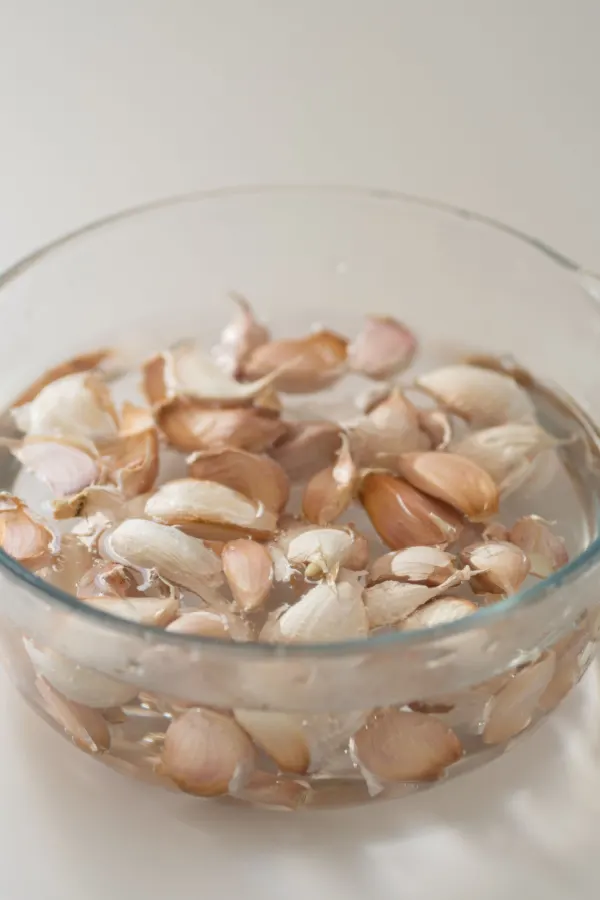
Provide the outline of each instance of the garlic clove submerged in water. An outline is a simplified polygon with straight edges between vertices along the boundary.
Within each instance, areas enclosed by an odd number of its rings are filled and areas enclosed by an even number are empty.
[[[512,595],[520,588],[530,571],[530,563],[528,558],[521,548],[510,542],[500,541],[489,541],[484,543],[471,545],[465,548],[461,553],[461,560],[475,570],[470,582],[472,590],[476,593],[486,593]]]
[[[454,453],[432,451],[428,452],[403,454],[398,461],[398,467],[400,474],[419,490],[450,505],[473,521],[483,521],[498,512],[499,498],[498,489],[489,474],[475,463]]]
[[[385,380],[404,371],[411,364],[417,349],[417,342],[413,333],[404,325],[390,316],[368,316],[361,331],[348,348],[348,360],[350,368],[375,380]]]

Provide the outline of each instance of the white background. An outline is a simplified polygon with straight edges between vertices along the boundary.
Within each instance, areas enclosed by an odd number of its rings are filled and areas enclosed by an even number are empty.
[[[0,268],[63,231],[117,208],[191,188],[262,182],[337,182],[394,188],[435,197],[495,216],[540,237],[591,268],[600,268],[600,3],[587,0],[217,0],[0,0]],[[550,723],[499,763],[428,794],[374,809],[296,818],[227,810],[168,796],[129,783],[81,757],[43,729],[1,682],[2,742],[0,749],[0,896],[9,900],[91,900],[173,896],[290,898],[470,898],[504,900],[520,892],[555,898],[593,898],[599,894],[600,810],[600,718],[593,674]]]

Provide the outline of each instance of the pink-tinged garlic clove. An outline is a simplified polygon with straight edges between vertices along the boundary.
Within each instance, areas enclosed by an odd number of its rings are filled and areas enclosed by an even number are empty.
[[[452,555],[436,547],[426,546],[416,546],[383,555],[374,561],[369,570],[369,583],[373,584],[386,580],[406,581],[431,586],[439,585],[456,572],[455,560]]]
[[[171,778],[182,790],[195,795],[207,797],[224,795],[231,789],[235,791],[248,779],[254,766],[255,755],[252,743],[240,726],[231,718],[208,709],[193,708],[187,711],[170,725],[166,732],[161,765],[162,773]]]
[[[184,398],[175,398],[159,406],[155,412],[155,419],[158,427],[170,445],[185,453],[190,453],[229,446],[257,453],[263,452],[287,434],[287,426],[269,411],[253,408],[220,409],[208,407],[200,403]]]
[[[290,486],[288,477],[282,467],[276,462],[268,457],[250,453],[236,448],[224,448],[217,450],[196,452],[187,459],[189,475],[198,480],[218,482],[260,503],[273,512],[278,513],[284,508],[289,498]]]
[[[146,501],[145,512],[147,516],[168,525],[177,525],[184,531],[199,536],[219,539],[233,537],[241,532],[265,540],[273,535],[277,527],[277,515],[240,493],[218,482],[202,481],[192,478],[186,478],[169,482],[163,485]]]
[[[18,498],[6,493],[0,493],[0,547],[9,555],[28,568],[38,568],[48,563],[53,553],[56,539],[54,535],[42,522],[38,520]]]
[[[228,640],[232,638],[229,618],[222,614],[207,610],[197,610],[190,612],[185,612],[167,626],[166,631],[175,633]]]
[[[470,574],[467,569],[454,574],[439,585],[432,587],[426,585],[395,581],[383,581],[365,589],[363,596],[370,627],[375,628],[395,625],[404,620],[422,606],[468,578]]]
[[[541,578],[547,578],[554,572],[566,565],[569,559],[564,540],[559,536],[553,533],[550,524],[539,516],[531,515],[519,519],[511,528],[509,534],[509,539],[520,548],[528,556],[531,566],[531,574]]]
[[[417,610],[401,623],[400,630],[414,630],[434,627],[459,620],[477,611],[477,605],[469,600],[457,597],[443,597],[429,602]]]
[[[175,591],[164,597],[152,597],[141,595],[137,597],[118,597],[108,596],[86,597],[83,601],[85,605],[113,616],[131,621],[141,625],[148,625],[158,627],[164,627],[176,619],[179,609],[179,594]]]
[[[43,678],[37,677],[35,684],[47,712],[64,731],[77,747],[91,754],[98,754],[110,749],[111,741],[110,731],[107,722],[97,710],[83,706],[67,699],[58,692]]]
[[[483,530],[482,535],[485,541],[497,541],[504,542],[509,540],[509,529],[505,527],[502,523],[496,522],[491,522],[486,524],[485,528]]]
[[[436,780],[442,776],[446,768],[459,760],[463,753],[462,745],[454,732],[443,723],[432,716],[421,713],[388,709],[374,715],[369,721],[351,740],[351,753],[362,769],[381,782],[407,782]]]
[[[247,802],[254,803],[263,807],[270,807],[274,809],[294,811],[302,807],[306,800],[310,790],[309,786],[298,781],[279,777],[267,772],[257,771],[252,774],[246,784],[235,793],[236,797]]]
[[[475,571],[470,582],[472,590],[476,593],[487,594],[514,594],[522,585],[530,571],[529,559],[521,549],[513,543],[498,541],[489,541],[485,543],[472,545],[461,551],[461,560]]]
[[[106,596],[118,597],[138,596],[139,583],[135,576],[135,572],[120,563],[100,561],[96,563],[83,574],[78,581],[77,588],[77,598],[84,599],[91,597]]]
[[[350,581],[341,581],[336,584],[321,582],[304,594],[298,602],[284,611],[277,620],[269,635],[261,634],[261,638],[287,643],[326,642],[349,640],[364,637],[368,632],[368,622],[360,586]]]
[[[67,437],[94,441],[113,438],[117,433],[118,419],[107,387],[99,377],[92,373],[68,375],[50,383],[29,403],[12,410],[16,425],[29,436],[37,435]]]
[[[240,373],[243,364],[256,348],[268,342],[271,336],[269,330],[256,319],[250,303],[245,297],[232,291],[230,298],[237,306],[232,319],[223,331],[221,335],[219,344],[212,350],[212,354],[218,366],[225,372],[234,377]]]
[[[398,469],[401,475],[419,490],[452,506],[473,521],[483,521],[498,512],[499,499],[498,490],[490,475],[472,461],[452,453],[432,451],[428,452],[403,454],[398,461]]]
[[[454,542],[462,529],[462,521],[459,515],[449,506],[421,493],[406,481],[384,473],[370,473],[363,478],[360,490],[361,501],[375,529],[383,541],[392,549],[400,549],[416,545],[446,545]]]
[[[447,366],[422,375],[416,380],[419,386],[450,411],[466,419],[474,428],[483,428],[502,424],[513,421],[534,420],[534,407],[528,395],[510,376],[474,365],[460,364]]]
[[[285,393],[307,393],[321,390],[337,381],[345,370],[347,351],[347,340],[332,332],[323,330],[298,339],[278,340],[263,344],[253,351],[243,367],[243,375],[253,383],[256,379],[264,378],[279,370],[275,383],[276,388]]]
[[[335,463],[332,467],[323,470],[311,479],[305,489],[302,500],[303,514],[311,523],[323,526],[335,521],[351,504],[358,482],[358,473],[351,454],[348,439],[343,435],[342,444]]]
[[[280,712],[235,709],[234,712],[236,720],[252,739],[256,745],[271,757],[282,771],[303,774],[307,772],[311,762],[310,751],[302,724],[302,717]]]
[[[550,652],[543,655],[540,659],[517,672],[514,676],[487,704],[485,712],[485,723],[482,734],[483,742],[487,744],[500,744],[504,743],[523,731],[530,723],[544,692],[550,683],[555,670],[555,654]]]
[[[12,404],[13,409],[29,403],[36,398],[44,387],[66,376],[81,373],[87,373],[97,368],[111,355],[112,351],[106,348],[77,356],[62,362],[48,370],[31,384]]]
[[[287,433],[281,442],[277,442],[275,446],[268,452],[278,462],[291,480],[299,480],[310,477],[332,464],[341,444],[341,428],[337,423],[317,420],[287,423]]]
[[[318,579],[330,574],[336,576],[341,566],[346,564],[347,559],[351,554],[354,542],[354,536],[350,531],[339,528],[312,528],[294,535],[289,542],[286,555],[288,561],[292,567],[304,567],[304,574],[307,579]]]
[[[413,333],[403,324],[389,316],[380,317],[368,316],[365,321],[362,330],[348,347],[348,360],[350,368],[375,380],[385,380],[401,373],[411,364],[417,349],[417,341]]]
[[[239,539],[227,543],[223,550],[221,558],[225,576],[233,597],[239,609],[245,612],[251,612],[261,607],[269,596],[273,583],[273,565],[269,552],[266,547],[251,540],[245,539]]]
[[[46,483],[55,496],[61,496],[78,492],[102,479],[102,472],[99,457],[94,445],[88,441],[40,436],[31,436],[10,448],[12,453],[27,470]]]
[[[430,449],[430,440],[421,426],[420,412],[402,393],[399,389],[394,389],[385,398],[370,409],[367,415],[351,428],[350,437],[353,452],[362,466],[389,468],[394,469],[399,453]]]

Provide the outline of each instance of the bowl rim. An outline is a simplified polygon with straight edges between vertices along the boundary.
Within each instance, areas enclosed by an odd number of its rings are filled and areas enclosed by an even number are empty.
[[[382,633],[359,639],[318,643],[287,644],[254,642],[235,642],[224,639],[181,634],[120,618],[86,605],[75,597],[48,583],[27,569],[0,548],[0,574],[29,588],[40,598],[96,624],[151,643],[158,642],[170,646],[190,649],[196,647],[228,654],[233,662],[245,658],[265,658],[306,657],[319,659],[368,653],[385,649],[425,647],[443,638],[455,636],[511,619],[517,613],[542,603],[549,593],[581,576],[600,559],[600,535],[565,566],[547,578],[493,605],[479,608],[476,612],[460,620],[423,629]],[[26,255],[0,274],[0,294],[12,282],[53,253],[85,237],[133,218],[174,206],[237,197],[287,193],[338,194],[426,208],[497,231],[529,246],[568,273],[596,278],[593,274],[543,241],[489,216],[433,199],[393,190],[338,184],[283,184],[243,185],[191,191],[160,198],[126,208],[89,222],[58,237]]]

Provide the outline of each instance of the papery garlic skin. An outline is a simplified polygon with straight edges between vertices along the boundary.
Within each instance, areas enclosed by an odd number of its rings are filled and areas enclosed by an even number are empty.
[[[416,383],[449,410],[466,419],[474,428],[484,428],[510,422],[535,420],[533,405],[527,393],[509,376],[473,365],[461,364],[447,366],[419,376]]]

